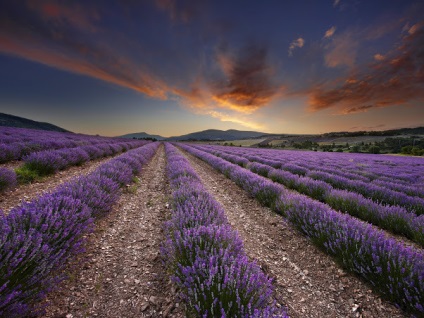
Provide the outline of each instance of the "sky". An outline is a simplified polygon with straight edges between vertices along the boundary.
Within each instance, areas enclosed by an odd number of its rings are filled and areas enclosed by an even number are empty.
[[[0,8],[0,112],[52,123],[74,132],[112,136],[138,132],[174,136],[207,129],[233,129],[280,133],[309,134],[336,131],[379,130],[424,126],[424,1],[392,0],[299,0],[295,1],[267,0],[123,0],[117,1],[1,0]]]

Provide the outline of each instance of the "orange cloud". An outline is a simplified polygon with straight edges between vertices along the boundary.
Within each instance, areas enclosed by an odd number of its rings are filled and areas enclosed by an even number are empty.
[[[291,55],[292,57],[293,51],[296,48],[302,48],[304,46],[305,42],[305,40],[303,38],[299,37],[299,38],[295,40],[290,44],[288,52],[290,57]]]
[[[337,27],[333,26],[325,32],[324,38],[329,38],[333,36],[336,30],[336,28]]]
[[[385,56],[380,54],[375,54],[374,57],[375,60],[378,61],[383,61],[385,58]]]
[[[0,34],[0,52],[18,56],[54,67],[75,73],[85,75],[131,89],[155,98],[166,99],[167,86],[162,82],[151,75],[140,70],[131,69],[132,65],[122,59],[113,64],[106,67],[92,63],[88,59],[70,56],[60,52],[50,50],[46,48],[36,48],[35,46],[29,47],[25,44]],[[127,69],[127,74],[124,73]]]
[[[205,78],[204,76],[197,79],[190,89],[173,89],[173,94],[179,97],[182,104],[198,111],[202,110],[208,112],[214,111],[221,109],[233,110],[239,113],[250,114],[267,105],[281,93],[281,88],[274,84],[273,76],[275,71],[267,61],[267,50],[263,47],[251,45],[245,47],[236,54],[232,54],[226,49],[221,48],[216,55],[217,66],[222,72],[219,77],[212,81]]]
[[[355,38],[352,33],[345,32],[345,33],[338,36],[334,37],[331,43],[328,47],[330,49],[326,53],[324,57],[326,66],[334,68],[340,66],[346,66],[351,67],[355,64],[357,52],[359,46],[359,42]]]
[[[251,113],[259,108],[268,104],[276,95],[278,89],[273,82],[273,75],[274,71],[267,61],[267,48],[249,44],[241,50],[235,55],[230,55],[226,50],[218,52],[217,57],[218,64],[223,72],[223,78],[209,85],[212,100],[220,107],[235,110],[246,113]]]
[[[418,100],[424,100],[424,49],[422,45],[424,42],[424,26],[408,34],[404,37],[401,45],[383,58],[377,55],[376,62],[368,66],[345,79],[338,79],[336,83],[344,83],[334,88],[328,88],[321,86],[312,88],[310,92],[309,107],[310,111],[316,111],[338,106],[343,108],[341,113],[348,114],[367,111],[375,107],[384,107],[404,104],[409,101]]]

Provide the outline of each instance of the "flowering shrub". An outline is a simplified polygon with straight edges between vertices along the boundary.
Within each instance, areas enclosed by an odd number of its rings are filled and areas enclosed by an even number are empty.
[[[57,152],[47,150],[49,151],[37,152],[33,153],[23,158],[24,162],[25,162],[24,167],[30,170],[37,171],[39,176],[44,176],[55,173],[60,170],[64,169],[67,164],[66,160]]]
[[[6,168],[0,167],[0,193],[13,188],[16,187],[17,183],[17,178],[16,173],[12,170]]]
[[[90,157],[87,152],[82,149],[78,147],[79,148],[73,148],[61,149],[56,152],[64,159],[66,163],[66,167],[73,166],[79,166],[86,162],[90,160]]]
[[[117,160],[112,160],[107,163],[96,169],[95,173],[109,178],[120,185],[123,186],[130,183],[133,175],[133,171],[129,165]]]
[[[1,226],[0,237],[0,292],[0,317],[21,317],[31,309],[33,301],[40,300],[62,277],[60,270],[64,264],[63,260],[78,252],[83,242],[82,234],[90,230],[92,221],[89,208],[79,200],[71,197],[54,194],[48,194],[35,201],[14,209],[6,216],[2,216],[0,222]],[[54,271],[58,274],[53,276],[49,274]]]
[[[272,294],[272,287],[270,279],[262,272],[257,264],[248,260],[243,250],[243,244],[237,233],[229,226],[223,210],[205,190],[198,177],[185,158],[170,144],[166,144],[166,149],[168,160],[167,171],[173,193],[173,211],[171,219],[165,223],[166,240],[161,249],[165,264],[172,274],[172,279],[181,289],[183,297],[187,303],[189,317],[287,317],[286,313],[269,304]]]
[[[116,202],[119,197],[119,184],[106,176],[97,174],[92,174],[84,177],[80,177],[62,185],[56,190],[60,195],[73,197],[78,199],[85,203],[90,209],[93,216],[98,217],[104,215],[109,211],[111,206]]]

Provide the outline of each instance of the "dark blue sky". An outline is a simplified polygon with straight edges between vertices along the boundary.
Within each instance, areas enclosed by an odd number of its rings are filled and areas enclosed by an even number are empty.
[[[170,136],[209,128],[228,129],[251,129],[279,133],[314,133],[345,130],[384,129],[424,125],[424,1],[367,1],[363,0],[297,1],[188,1],[157,0],[93,1],[11,0],[0,3],[0,111],[39,120],[51,122],[73,131],[111,135],[142,131]]]

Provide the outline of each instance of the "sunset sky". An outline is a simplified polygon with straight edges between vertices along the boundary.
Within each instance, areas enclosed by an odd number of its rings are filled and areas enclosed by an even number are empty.
[[[390,0],[368,0],[288,1],[276,0],[250,1],[240,0],[210,1],[136,0],[101,1],[2,0],[0,6],[0,112],[52,123],[75,132],[113,136],[143,131],[164,136],[180,135],[209,128],[251,130],[275,133],[320,133],[332,131],[378,130],[424,125],[424,1]]]

